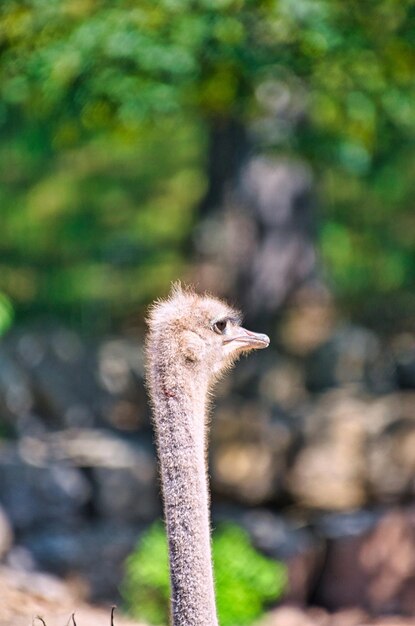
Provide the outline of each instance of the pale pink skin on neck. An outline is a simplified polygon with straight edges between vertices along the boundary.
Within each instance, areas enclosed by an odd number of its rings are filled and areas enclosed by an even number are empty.
[[[209,296],[200,296],[191,291],[175,287],[169,299],[153,304],[148,320],[149,330],[146,343],[147,365],[147,380],[152,406],[164,504],[164,510],[169,546],[170,573],[172,590],[171,609],[173,626],[217,626],[211,551],[208,480],[206,459],[208,399],[210,389],[221,373],[231,366],[243,351],[268,345],[268,337],[251,333],[239,326],[239,314],[224,303]],[[228,320],[225,332],[222,336],[214,322]]]

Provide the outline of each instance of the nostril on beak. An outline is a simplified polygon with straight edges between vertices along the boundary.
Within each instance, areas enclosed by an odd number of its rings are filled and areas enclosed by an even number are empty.
[[[266,334],[253,332],[242,328],[243,332],[248,344],[249,344],[254,348],[261,349],[259,348],[264,348],[268,347],[270,343],[270,339]]]

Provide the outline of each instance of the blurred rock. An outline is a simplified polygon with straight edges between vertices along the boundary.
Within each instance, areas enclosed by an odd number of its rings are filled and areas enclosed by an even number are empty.
[[[320,607],[312,607],[308,609],[303,609],[293,605],[284,605],[269,612],[259,623],[260,626],[372,626],[414,626],[414,617],[403,617],[399,615],[381,616],[377,616],[371,615],[363,609],[357,608],[349,608],[329,613]]]
[[[52,347],[46,352],[45,356],[34,370],[34,376],[43,398],[56,420],[66,427],[85,427],[102,424],[103,421],[127,430],[138,427],[139,408],[122,415],[117,405],[121,399],[126,403],[132,397],[137,398],[136,387],[131,365],[132,365],[134,352],[132,343],[121,340],[105,341],[99,346],[83,345],[77,350],[72,352],[64,351],[64,347],[68,348],[70,344],[69,337],[64,341],[65,336],[62,330],[52,336]]]
[[[367,608],[364,597],[367,580],[359,562],[359,554],[365,538],[374,527],[380,516],[368,511],[358,511],[354,513],[336,514],[330,514],[320,518],[317,524],[317,529],[327,542],[325,565],[315,594],[315,601],[331,610],[346,607],[358,606]]]
[[[314,351],[327,342],[334,333],[336,320],[336,312],[332,298],[328,292],[322,289],[318,290],[304,288],[299,290],[284,312],[279,328],[279,341],[285,350],[290,354],[303,358]]]
[[[284,605],[273,610],[266,614],[265,618],[260,621],[260,626],[324,626],[328,625],[324,611],[321,612],[318,618],[309,616],[306,611],[301,608],[296,606]]]
[[[25,590],[44,598],[53,601],[66,602],[70,597],[70,592],[64,583],[57,578],[49,574],[45,573],[30,571],[32,572],[26,572],[2,566],[0,569],[0,579],[7,578],[8,583],[23,591]]]
[[[61,432],[51,433],[40,438],[27,437],[22,440],[21,447],[27,457],[37,462],[63,464],[86,470],[93,486],[92,503],[96,513],[104,519],[116,519],[123,522],[154,519],[160,513],[160,503],[158,495],[156,462],[154,452],[149,442],[142,438],[137,442],[127,441],[115,433],[96,429],[72,429]]]
[[[144,388],[144,359],[142,342],[137,342],[136,338],[114,338],[102,341],[97,354],[98,370],[96,376],[100,386],[106,393],[98,409],[106,423],[121,431],[133,431],[148,425],[147,397]]]
[[[245,529],[248,533],[253,544],[259,551],[272,558],[285,564],[287,577],[287,583],[283,598],[285,603],[290,602],[303,606],[307,604],[314,591],[324,560],[324,542],[319,535],[303,522],[294,518],[289,518],[283,514],[277,514],[267,509],[261,508],[242,508],[238,505],[222,505],[213,507],[213,524],[231,521]]]
[[[389,398],[375,400],[354,394],[346,389],[324,393],[306,417],[301,433],[302,437],[298,443],[287,477],[287,487],[293,498],[307,507],[330,510],[353,509],[363,505],[367,500],[367,481],[366,448],[369,434],[380,432],[394,416],[394,402]]]
[[[0,507],[0,559],[4,558],[10,550],[13,544],[13,533],[11,525],[7,515],[5,511]]]
[[[415,608],[415,508],[396,509],[386,513],[376,513],[364,512],[338,518],[333,517],[320,527],[328,539],[327,557],[323,573],[315,600],[330,609],[359,606],[375,614],[392,614],[414,615]]]
[[[72,584],[68,584],[49,574],[41,573],[35,571],[25,572],[2,566],[0,572],[1,601],[0,606],[0,626],[22,626],[46,624],[48,626],[61,626],[72,622],[80,625],[101,626],[110,622],[110,612],[109,608],[99,609],[83,603],[75,592]],[[137,622],[125,619],[121,615],[116,614],[115,622],[117,626],[137,626]],[[73,613],[75,620],[70,620]]]
[[[24,547],[31,554],[36,567],[66,577],[76,574],[85,584],[87,589],[87,596],[96,600],[117,597],[119,585],[123,575],[123,564],[125,559],[132,551],[136,543],[139,532],[137,528],[118,523],[98,522],[82,526],[74,531],[51,526],[26,535],[24,539]]]
[[[350,607],[352,608],[347,608],[328,615],[327,618],[329,626],[361,626],[364,624],[375,623],[366,612],[362,608],[356,607]],[[309,612],[310,616],[314,614],[313,608]]]
[[[23,367],[19,365],[12,351],[3,342],[0,346],[0,408],[2,419],[6,419],[15,431],[19,433],[19,420],[31,413],[35,402],[33,389],[30,377]]]
[[[308,624],[351,626],[372,620],[365,612],[415,611],[415,514],[409,509],[374,513],[361,508],[371,503],[393,504],[412,500],[415,494],[415,393],[412,386],[413,335],[398,336],[390,345],[397,367],[391,369],[389,353],[372,333],[357,327],[344,327],[334,332],[335,313],[328,299],[321,304],[297,297],[296,311],[284,328],[286,356],[272,351],[250,358],[222,383],[212,427],[211,462],[213,499],[262,509],[238,510],[234,520],[246,528],[258,548],[287,564],[289,587],[285,600],[302,606],[314,597],[334,612],[281,608],[275,614],[286,626],[296,619]],[[32,570],[41,567],[78,581],[97,598],[116,597],[124,557],[130,552],[142,527],[161,513],[155,456],[147,420],[142,354],[136,343],[120,337],[91,342],[57,325],[47,329],[17,330],[0,345],[0,414],[6,422],[5,432],[18,440],[0,445],[0,501],[5,517],[0,513],[0,555],[14,568]],[[289,517],[263,508],[290,505]],[[13,547],[11,525],[17,539]],[[322,510],[335,512],[321,517]],[[402,389],[390,391],[397,383]]]
[[[255,546],[267,554],[285,563],[287,567],[287,575],[288,579],[287,588],[284,594],[284,600],[305,606],[309,599],[317,581],[323,563],[324,553],[324,547],[321,539],[303,524],[285,519],[265,510],[256,509],[245,513],[241,518],[240,522],[249,532]]]
[[[89,484],[78,469],[60,464],[54,463],[36,464],[25,458],[16,445],[3,443],[0,448],[0,501],[15,528],[22,531],[37,525],[53,521],[64,525],[74,523],[81,515],[83,509],[91,495]]]
[[[246,442],[230,442],[219,445],[213,454],[213,464],[212,475],[215,492],[226,494],[246,503],[257,504],[272,498],[275,493],[273,484],[275,472],[273,460],[273,453],[271,447],[265,443],[257,442],[250,443]]]
[[[104,519],[122,520],[122,522],[149,521],[161,514],[161,509],[156,480],[156,470],[154,458],[149,450],[144,448],[136,448],[133,461],[127,467],[97,467],[93,469],[92,474],[93,480],[96,486],[96,508],[99,515]]]
[[[373,501],[384,503],[402,502],[411,498],[415,495],[415,394],[411,393],[408,398],[404,398],[410,402],[401,402],[403,393],[396,396],[396,404],[400,413],[400,417],[389,424],[380,432],[371,437],[367,453],[368,475],[368,488]],[[405,404],[412,407],[409,412],[405,411]]]
[[[293,359],[277,357],[273,354],[272,363],[269,363],[262,374],[260,380],[259,388],[261,395],[273,405],[277,406],[284,411],[294,411],[300,404],[309,399],[309,395],[306,390],[303,369],[298,362]]]
[[[385,392],[393,390],[396,386],[392,358],[383,352],[380,342],[374,333],[364,328],[349,325],[337,328],[331,338],[313,351],[307,358],[305,364],[306,386],[311,392],[320,392],[332,387],[336,387],[348,384],[355,384],[375,392]]]
[[[5,560],[5,564],[11,567],[11,569],[21,571],[33,571],[37,568],[33,556],[29,550],[21,545],[14,545],[8,554]]]
[[[212,488],[216,493],[229,495],[234,499],[243,503],[258,504],[277,499],[282,491],[281,483],[285,472],[285,457],[291,442],[291,431],[282,421],[273,420],[270,412],[256,402],[245,401],[240,403],[234,401],[232,407],[223,406],[218,409],[212,429],[211,458]]]
[[[116,429],[130,431],[144,426],[146,411],[146,403],[143,383],[143,360],[141,346],[134,338],[106,338],[98,341],[84,340],[80,335],[53,322],[48,326],[35,326],[31,328],[16,329],[8,335],[0,349],[0,409],[4,405],[6,413],[19,417],[33,411],[40,415],[48,428],[89,427],[105,423]]]
[[[74,607],[75,601],[67,586],[56,578],[48,574],[31,571],[27,572],[3,566],[0,569],[0,585],[2,596],[2,600],[0,604],[0,625],[5,626],[25,626],[30,623],[34,624],[34,616],[41,613],[47,608],[58,612],[64,605],[68,610],[68,606]]]
[[[287,567],[287,589],[284,595],[284,600],[295,603],[301,606],[306,606],[309,602],[314,592],[323,561],[323,551],[316,545],[300,549],[283,559]]]
[[[415,335],[408,333],[403,333],[393,338],[392,346],[395,357],[397,383],[401,389],[415,389]]]

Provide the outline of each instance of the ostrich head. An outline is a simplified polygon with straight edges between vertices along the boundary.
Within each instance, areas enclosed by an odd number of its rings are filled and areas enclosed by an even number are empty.
[[[207,295],[199,295],[188,289],[175,285],[169,298],[154,304],[149,315],[150,338],[148,344],[148,351],[156,350],[159,355],[163,355],[165,367],[175,364],[189,377],[205,378],[208,383],[212,382],[225,370],[233,364],[242,353],[255,349],[266,348],[269,344],[269,339],[266,335],[249,331],[242,327],[240,313],[218,299]]]
[[[217,626],[210,546],[209,513],[209,500],[206,463],[208,419],[207,414],[210,387],[222,372],[229,367],[244,352],[268,346],[269,340],[266,335],[250,332],[242,327],[239,313],[218,299],[206,295],[202,296],[176,285],[168,299],[156,302],[150,310],[147,340],[147,382],[152,406],[164,498],[164,508],[168,534],[172,596],[173,626]]]

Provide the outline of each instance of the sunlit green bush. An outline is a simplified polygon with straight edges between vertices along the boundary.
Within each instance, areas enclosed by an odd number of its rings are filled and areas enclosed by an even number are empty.
[[[213,534],[213,552],[218,613],[221,626],[242,626],[250,624],[262,614],[266,605],[278,599],[283,592],[286,582],[286,573],[285,566],[262,555],[253,548],[246,533],[236,525],[226,524]],[[153,624],[168,624],[170,587],[169,582],[167,543],[164,529],[160,523],[156,523],[147,532],[136,549],[126,562],[126,574],[121,590],[128,611],[137,618],[146,620]]]
[[[4,334],[9,328],[13,322],[14,312],[12,304],[10,300],[4,293],[0,292],[0,336]]]

